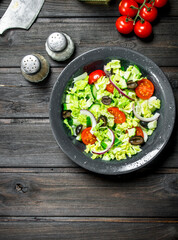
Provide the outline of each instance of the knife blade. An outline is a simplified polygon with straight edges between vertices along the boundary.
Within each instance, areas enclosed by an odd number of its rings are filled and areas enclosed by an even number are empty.
[[[12,0],[9,6],[4,14],[0,20],[0,35],[5,31],[8,29],[15,28],[29,29],[35,20],[39,13],[43,5],[45,0]]]

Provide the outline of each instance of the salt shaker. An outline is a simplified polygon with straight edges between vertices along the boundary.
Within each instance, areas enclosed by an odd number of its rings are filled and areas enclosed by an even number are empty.
[[[47,76],[49,72],[49,65],[47,61],[42,55],[38,54],[32,54],[24,57],[21,62],[21,70],[23,75],[25,79],[31,82],[33,82],[35,83],[43,81]]]
[[[46,50],[48,54],[53,60],[60,61],[64,61],[71,57],[72,53],[73,55],[74,49],[75,47],[73,42],[70,36],[65,33],[59,32],[53,32],[48,38],[45,45],[46,49]]]

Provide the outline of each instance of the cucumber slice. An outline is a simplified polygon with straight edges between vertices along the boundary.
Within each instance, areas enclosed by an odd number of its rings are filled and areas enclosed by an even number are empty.
[[[63,110],[67,110],[67,104],[65,102],[63,105]]]
[[[91,127],[92,123],[91,125],[91,120],[89,116],[88,115],[86,120],[87,122],[87,127]]]
[[[103,141],[101,143],[102,148],[105,150],[107,148],[107,144]]]
[[[95,113],[98,112],[99,112],[100,108],[100,104],[95,104],[91,105],[91,107],[89,109],[90,111]]]
[[[91,85],[91,90],[93,98],[96,99],[97,97],[97,90],[94,84]]]
[[[122,144],[122,140],[121,142],[118,138],[115,138],[114,146],[116,147]]]

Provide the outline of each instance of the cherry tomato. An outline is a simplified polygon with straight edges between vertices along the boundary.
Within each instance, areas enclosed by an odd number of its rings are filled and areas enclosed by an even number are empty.
[[[114,91],[114,86],[110,83],[111,84],[107,84],[106,89],[108,92],[113,93]]]
[[[114,122],[120,124],[125,122],[126,121],[126,117],[124,113],[125,112],[120,111],[117,107],[111,107],[107,109],[109,113],[110,112],[113,116],[114,114]]]
[[[157,8],[152,5],[153,4],[148,3],[144,5],[147,5],[143,7],[140,12],[140,16],[145,20],[151,22],[155,20],[158,14],[158,12]]]
[[[135,0],[137,3],[142,4],[144,1],[145,0]],[[149,0],[145,1],[147,2]]]
[[[81,136],[82,140],[85,145],[92,144],[94,144],[95,143],[97,139],[96,140],[96,135],[95,137],[92,133],[91,135],[90,129],[91,131],[91,127],[87,127],[89,128],[86,128],[82,131]]]
[[[144,138],[144,134],[141,128],[140,127],[136,127],[136,134],[134,135],[139,136],[140,136]]]
[[[140,20],[136,22],[134,29],[135,34],[139,37],[142,38],[147,38],[152,32],[152,26],[148,21],[144,21],[144,22],[143,24]]]
[[[125,16],[134,17],[137,13],[138,9],[132,9],[131,6],[136,7],[134,8],[138,8],[138,4],[133,0],[122,0],[119,5],[119,11],[121,15]]]
[[[135,126],[136,130],[135,136],[140,136],[144,138],[144,134],[141,128],[140,127],[136,127]],[[126,133],[128,133],[128,130],[126,130]]]
[[[139,85],[135,88],[135,92],[138,97],[145,100],[150,98],[153,95],[154,91],[154,86],[152,82],[150,80],[146,79],[143,79],[137,82],[138,84]]]
[[[93,71],[93,72],[89,74],[89,79],[88,80],[89,84],[91,84],[97,81],[101,76],[105,76],[106,75],[104,71],[100,70],[97,70]]]
[[[155,0],[154,6],[160,8],[166,5],[168,1],[169,0]]]
[[[116,27],[119,32],[123,34],[128,34],[132,32],[134,27],[133,26],[133,20],[130,18],[126,16],[123,16],[119,17],[116,21]]]

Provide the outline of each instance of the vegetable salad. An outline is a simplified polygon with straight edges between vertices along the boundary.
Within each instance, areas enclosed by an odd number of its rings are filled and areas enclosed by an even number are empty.
[[[91,159],[101,158],[106,161],[109,161],[114,159],[119,160],[125,159],[134,155],[142,151],[142,145],[148,140],[149,136],[153,133],[157,126],[158,119],[160,114],[155,111],[160,108],[161,104],[159,99],[154,94],[154,85],[150,80],[143,76],[137,65],[131,65],[125,69],[121,65],[120,60],[112,60],[104,66],[103,70],[97,70],[89,74],[85,72],[81,75],[73,79],[73,86],[67,90],[62,114],[66,125],[71,130],[71,135],[75,136],[78,141],[82,141],[86,146],[85,152],[91,153]]]

